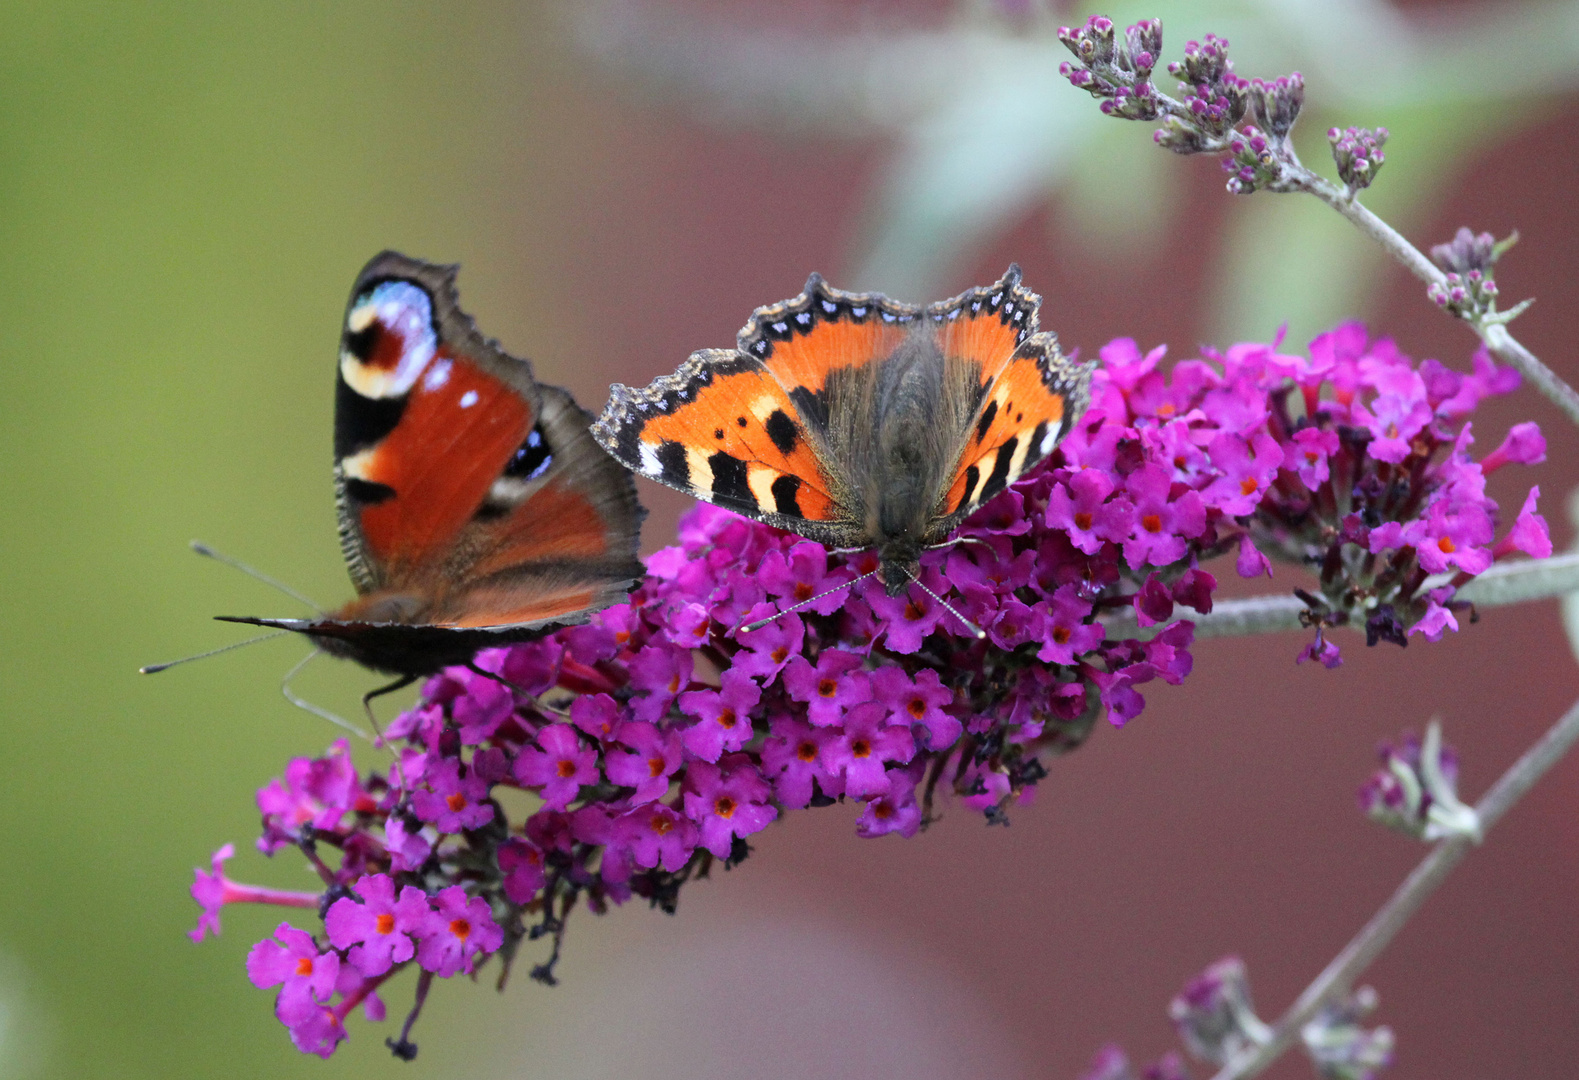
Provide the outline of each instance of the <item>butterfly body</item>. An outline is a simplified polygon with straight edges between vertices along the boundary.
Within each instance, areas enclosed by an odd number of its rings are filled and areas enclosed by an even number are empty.
[[[635,471],[704,499],[836,548],[875,549],[889,595],[901,593],[918,571],[921,552],[944,541],[967,515],[1048,454],[1085,408],[1090,373],[1060,355],[1054,335],[1035,331],[1039,297],[1021,286],[1014,267],[996,283],[926,307],[897,303],[879,294],[843,293],[813,274],[799,297],[756,310],[732,350],[703,350],[641,391],[617,385],[592,434],[610,453]]]
[[[382,672],[411,676],[466,662],[481,648],[537,637],[551,627],[584,621],[595,611],[621,600],[643,571],[636,556],[642,512],[630,476],[599,450],[587,431],[592,418],[564,390],[535,382],[530,366],[481,336],[457,303],[453,267],[436,266],[387,251],[365,267],[353,288],[343,330],[336,387],[335,484],[342,549],[359,597],[319,619],[227,618],[306,633],[325,651]]]

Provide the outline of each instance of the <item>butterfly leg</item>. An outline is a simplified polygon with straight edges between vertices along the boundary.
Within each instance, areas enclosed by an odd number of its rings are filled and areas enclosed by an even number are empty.
[[[404,675],[390,683],[366,693],[362,699],[364,710],[379,741],[383,738],[380,726],[371,706],[373,699],[398,691],[417,681],[418,677],[414,675]]]
[[[372,741],[372,737],[364,730],[337,715],[298,696],[290,689],[290,682],[308,663],[322,653],[322,649],[315,649],[289,670],[281,682],[281,693],[291,704],[333,724],[368,741]]]
[[[475,674],[485,677],[533,701],[536,707],[543,711],[551,713],[563,719],[569,719],[569,713],[562,709],[556,708],[535,697],[523,687],[497,674],[478,667],[474,662],[468,661],[464,666]]]
[[[473,673],[488,679],[529,697],[532,696],[521,686],[496,673],[485,670],[476,665],[474,661],[467,661],[464,666]]]

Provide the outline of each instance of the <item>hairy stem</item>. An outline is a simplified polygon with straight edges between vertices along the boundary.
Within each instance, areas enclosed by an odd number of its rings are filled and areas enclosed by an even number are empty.
[[[1473,841],[1463,836],[1441,841],[1398,888],[1394,894],[1303,993],[1286,1014],[1272,1026],[1272,1036],[1266,1043],[1248,1048],[1221,1068],[1213,1080],[1245,1080],[1260,1073],[1299,1038],[1301,1029],[1324,1008],[1350,993],[1356,980],[1468,852]],[[1475,808],[1485,833],[1579,740],[1579,703],[1575,704],[1495,783]]]
[[[1497,564],[1461,587],[1455,597],[1486,608],[1562,596],[1579,591],[1579,553],[1568,553],[1546,559]],[[1308,607],[1295,595],[1270,595],[1217,602],[1209,614],[1191,616],[1196,628],[1196,638],[1248,635],[1302,629],[1301,615]],[[1163,629],[1164,625],[1142,628],[1137,625],[1133,609],[1124,609],[1101,619],[1110,637],[1150,639]],[[1437,584],[1428,580],[1425,589]]]
[[[1293,186],[1317,197],[1341,214],[1427,285],[1445,286],[1447,277],[1434,263],[1383,220],[1339,187],[1296,163],[1293,167]],[[1579,393],[1512,336],[1506,325],[1493,314],[1466,322],[1491,352],[1513,366],[1574,423],[1579,426]]]

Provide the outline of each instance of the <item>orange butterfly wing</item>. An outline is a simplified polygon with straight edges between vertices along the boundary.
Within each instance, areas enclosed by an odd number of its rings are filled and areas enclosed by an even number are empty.
[[[615,458],[637,473],[741,513],[835,546],[856,548],[874,543],[865,519],[873,495],[845,487],[871,478],[867,452],[852,448],[851,432],[866,421],[848,411],[864,402],[888,402],[878,374],[885,362],[904,353],[943,367],[938,414],[960,418],[962,428],[941,441],[958,447],[936,487],[926,484],[924,505],[935,506],[927,529],[929,541],[941,539],[962,517],[1046,455],[1084,405],[1084,376],[1059,355],[1053,335],[1035,333],[1039,297],[1021,285],[1018,267],[1013,267],[997,282],[925,308],[897,303],[877,293],[843,293],[813,274],[803,292],[791,300],[757,309],[738,337],[737,349],[696,352],[678,371],[638,390],[617,384],[592,434]],[[830,409],[843,409],[842,424],[830,424]]]
[[[838,469],[830,467],[824,389],[832,371],[862,367],[890,354],[904,341],[919,317],[919,310],[873,294],[847,293],[830,288],[814,273],[800,296],[758,309],[739,335],[736,350],[703,350],[692,355],[673,375],[660,377],[641,391],[617,384],[592,434],[614,457],[634,471],[702,499],[826,543],[842,546],[860,543],[863,529],[852,517]]]

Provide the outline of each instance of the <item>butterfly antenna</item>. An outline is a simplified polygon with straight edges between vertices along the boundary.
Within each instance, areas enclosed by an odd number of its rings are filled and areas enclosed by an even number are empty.
[[[163,671],[181,664],[210,657],[281,636],[290,631],[276,631],[175,660],[166,662],[147,665],[139,668],[140,674],[151,674]]]
[[[324,614],[323,609],[300,593],[274,578],[238,560],[218,552],[208,545],[200,541],[195,540],[190,542],[190,548],[196,553],[230,566],[302,603],[319,614]]]
[[[849,588],[878,572],[874,569],[840,585],[796,603],[790,607],[783,609],[769,617],[739,628],[736,632],[751,632],[765,627],[784,614],[789,614],[829,596]]]
[[[364,730],[337,715],[298,696],[290,688],[290,682],[307,664],[322,653],[322,649],[315,649],[288,671],[281,683],[281,694],[293,705],[333,724],[371,743],[373,738]]]
[[[910,580],[967,628],[973,636],[979,640],[986,637],[985,631],[975,623],[965,617],[951,605],[927,586],[917,576],[912,575]]]

